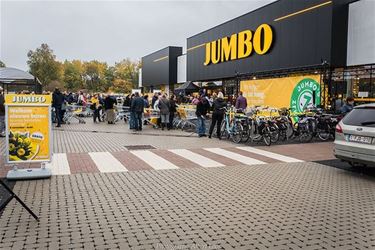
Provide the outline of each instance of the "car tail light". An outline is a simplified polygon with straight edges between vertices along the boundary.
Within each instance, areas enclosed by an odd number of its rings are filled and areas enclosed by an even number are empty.
[[[336,126],[336,133],[343,133],[343,131],[340,125],[338,123]]]

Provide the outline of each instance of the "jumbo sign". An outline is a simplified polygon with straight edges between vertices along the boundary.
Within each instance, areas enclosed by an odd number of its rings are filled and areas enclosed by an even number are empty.
[[[267,53],[270,49],[272,45],[273,39],[273,31],[270,25],[266,24],[262,24],[254,32],[250,30],[245,30],[233,35],[226,37],[207,43],[206,44],[205,60],[204,65],[217,64],[223,62],[249,57],[254,50],[258,55],[263,55]]]

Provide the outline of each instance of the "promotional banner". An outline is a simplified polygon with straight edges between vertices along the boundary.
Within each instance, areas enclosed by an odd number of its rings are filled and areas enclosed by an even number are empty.
[[[279,78],[240,81],[240,89],[247,100],[249,106],[266,106],[274,108],[291,108],[293,112],[301,112],[308,107],[312,105],[320,105],[320,75],[305,75],[307,76],[302,76]]]
[[[50,161],[52,152],[51,145],[51,96],[47,95],[5,95],[6,113],[6,119],[7,149],[7,163],[36,162],[41,162]]]

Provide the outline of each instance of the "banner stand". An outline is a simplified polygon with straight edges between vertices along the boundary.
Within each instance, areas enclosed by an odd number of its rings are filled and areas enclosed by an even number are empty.
[[[37,215],[35,215],[33,211],[17,196],[0,178],[0,185],[2,185],[7,191],[11,196],[2,204],[0,204],[0,211],[4,209],[9,203],[13,198],[17,200],[29,213],[29,214],[33,216],[35,220],[39,221],[39,219]]]
[[[9,94],[5,96],[6,128],[6,141],[7,145],[6,156],[6,163],[14,167],[8,172],[6,178],[10,180],[22,180],[48,178],[52,176],[51,170],[46,167],[46,163],[52,161],[52,134],[51,105],[52,97],[49,95],[19,95]],[[17,167],[22,163],[41,163],[41,167],[24,169]]]
[[[8,171],[6,179],[10,180],[20,180],[35,179],[50,178],[52,175],[51,170],[45,167],[45,163],[44,165],[43,162],[41,168],[20,169],[18,169],[17,165],[14,165],[12,170]]]

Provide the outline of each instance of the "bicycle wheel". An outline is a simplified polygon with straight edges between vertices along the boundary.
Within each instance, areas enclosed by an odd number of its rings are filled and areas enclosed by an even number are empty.
[[[241,142],[243,129],[242,124],[238,122],[237,122],[233,125],[234,127],[232,129],[232,140],[234,143],[238,143]]]
[[[276,143],[279,139],[280,135],[280,133],[279,129],[275,126],[272,126],[268,129],[270,129],[270,134],[272,143]]]
[[[247,142],[249,141],[251,134],[251,127],[247,125],[248,126],[243,126],[243,131],[241,137],[241,141],[246,143]]]
[[[312,133],[308,131],[304,131],[300,133],[299,137],[299,141],[303,143],[311,142],[313,138],[313,133]]]
[[[331,135],[329,131],[318,131],[318,135],[319,139],[323,141],[328,141],[326,140],[330,139]]]
[[[281,130],[279,134],[279,140],[282,141],[286,141],[287,139],[287,134],[286,130]]]
[[[226,122],[224,119],[221,125],[221,131],[220,135],[221,133],[221,138],[225,138],[229,139],[229,135],[230,136],[226,128]]]
[[[269,127],[264,127],[266,128],[263,128],[262,132],[262,136],[263,140],[267,146],[270,146],[272,141],[271,139],[271,135]]]

